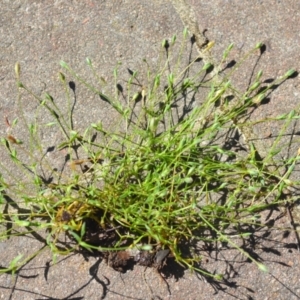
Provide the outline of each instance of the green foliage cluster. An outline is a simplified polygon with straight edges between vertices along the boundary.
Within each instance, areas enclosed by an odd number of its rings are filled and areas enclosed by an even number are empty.
[[[49,161],[36,157],[35,150],[40,149],[40,154],[44,155],[38,132],[42,126],[36,122],[27,123],[31,144],[29,152],[9,129],[7,137],[1,139],[1,143],[21,174],[26,173],[26,180],[13,187],[12,182],[19,179],[1,162],[1,169],[7,171],[1,177],[1,225],[6,229],[1,232],[1,239],[40,230],[46,231],[46,242],[54,253],[68,253],[80,247],[90,250],[108,251],[135,248],[153,251],[157,248],[169,249],[179,263],[204,273],[197,265],[201,260],[199,255],[185,256],[180,246],[193,240],[206,243],[219,242],[230,243],[265,271],[265,266],[255,260],[234,242],[232,238],[246,239],[251,234],[248,230],[249,226],[263,226],[260,213],[268,208],[285,204],[294,200],[285,196],[286,189],[298,184],[289,178],[298,159],[298,155],[285,159],[278,159],[278,143],[284,135],[284,130],[276,138],[266,157],[258,157],[255,145],[249,142],[243,145],[243,151],[237,151],[229,146],[233,139],[232,135],[239,132],[239,125],[245,126],[243,116],[252,108],[258,105],[274,88],[294,74],[292,70],[271,84],[264,86],[261,80],[262,72],[258,72],[255,80],[244,93],[236,92],[229,80],[230,75],[224,76],[224,81],[216,83],[209,75],[212,65],[205,65],[195,72],[189,72],[197,62],[191,62],[179,72],[172,72],[170,56],[165,64],[153,74],[148,70],[148,86],[136,88],[138,72],[131,72],[126,88],[126,99],[120,96],[120,87],[118,83],[118,68],[114,70],[115,96],[104,95],[100,89],[104,79],[97,74],[89,58],[87,64],[98,81],[100,88],[92,85],[82,78],[63,61],[60,66],[71,76],[113,107],[119,115],[121,121],[113,128],[106,128],[101,121],[93,123],[82,133],[73,127],[70,97],[67,93],[69,112],[67,116],[63,114],[50,94],[40,97],[28,89],[21,79],[20,65],[16,64],[17,89],[37,100],[39,113],[47,111],[53,120],[45,126],[52,127],[59,126],[65,140],[56,149],[67,149],[70,169],[66,175],[54,170]],[[95,244],[89,242],[87,237],[91,221],[101,230],[114,230],[119,237],[112,244]],[[200,104],[178,116],[175,112],[180,102],[200,96],[204,97]],[[273,119],[274,123],[284,121],[284,129],[294,120],[299,118],[297,110]],[[64,248],[58,246],[60,234],[67,232],[77,243]],[[28,260],[19,256],[4,271],[14,271]],[[47,182],[40,172],[41,164],[52,173],[52,182]],[[229,110],[226,95],[233,95],[238,100]],[[65,74],[60,73],[60,79],[67,92],[68,86]],[[224,51],[223,61],[225,61],[233,45]],[[35,193],[28,193],[28,182],[33,186]],[[18,125],[16,119],[9,127],[16,130]],[[174,36],[168,47],[174,47],[176,38]],[[250,53],[257,52],[262,45],[258,44]],[[30,158],[30,163],[21,160],[24,155]],[[180,51],[178,62],[185,55]],[[88,164],[88,169],[83,170],[83,164]],[[224,109],[215,109],[220,104]],[[203,91],[210,89],[206,96]],[[81,157],[77,156],[80,147]],[[13,204],[19,201],[17,208]]]

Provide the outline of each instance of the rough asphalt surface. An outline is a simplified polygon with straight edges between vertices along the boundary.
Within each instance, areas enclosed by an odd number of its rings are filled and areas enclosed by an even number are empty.
[[[169,38],[175,33],[180,35],[183,29],[181,21],[170,3],[162,0],[118,0],[104,1],[84,0],[80,1],[52,0],[47,1],[19,0],[12,1],[0,0],[0,73],[1,109],[0,128],[1,136],[5,135],[6,128],[4,117],[15,118],[19,116],[14,75],[14,63],[20,61],[24,83],[38,94],[48,91],[63,104],[63,93],[57,75],[60,70],[59,61],[64,59],[81,75],[88,77],[89,73],[84,61],[86,57],[90,57],[101,75],[109,81],[112,77],[112,71],[117,62],[122,62],[120,74],[128,68],[132,70],[145,70],[144,57],[153,66],[157,61],[162,38]],[[282,231],[261,235],[255,249],[256,258],[268,265],[269,273],[263,273],[233,250],[224,249],[217,254],[204,254],[204,267],[212,272],[225,272],[227,280],[220,283],[203,281],[198,276],[187,271],[177,270],[178,278],[167,279],[169,289],[155,270],[136,267],[124,274],[117,273],[103,262],[98,265],[97,258],[85,259],[78,254],[67,257],[59,257],[57,263],[53,264],[48,249],[32,260],[14,277],[5,274],[0,276],[0,299],[151,299],[300,299],[300,256],[296,249],[294,235],[284,236]],[[243,0],[214,0],[208,1],[190,0],[201,26],[207,29],[207,36],[216,42],[214,53],[218,58],[229,43],[234,42],[236,46],[233,55],[239,57],[261,40],[267,45],[267,51],[254,67],[251,63],[239,76],[241,85],[246,84],[253,70],[264,69],[265,79],[280,76],[291,67],[299,71],[300,51],[300,2],[296,0]],[[74,114],[75,124],[80,128],[98,120],[104,120],[109,124],[115,120],[112,110],[78,85],[76,91],[77,105]],[[299,103],[299,77],[288,81],[272,94],[270,103],[259,108],[256,116],[270,117],[289,111]],[[21,253],[27,254],[42,247],[41,243],[33,237],[9,239],[0,243],[0,263],[3,267],[13,258]],[[29,101],[23,104],[27,117],[32,118],[35,104]],[[276,132],[276,128],[260,128],[260,136]],[[43,144],[55,144],[56,136],[44,136]],[[286,226],[289,220],[284,220],[279,226]]]

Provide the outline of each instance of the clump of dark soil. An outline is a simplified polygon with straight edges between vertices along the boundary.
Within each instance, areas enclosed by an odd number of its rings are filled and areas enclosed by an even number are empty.
[[[84,238],[84,242],[93,246],[97,246],[100,248],[117,248],[116,245],[124,248],[129,247],[125,250],[117,250],[109,251],[93,250],[92,255],[101,257],[110,267],[119,272],[123,273],[133,269],[136,264],[148,268],[155,268],[164,278],[173,277],[171,276],[180,277],[183,273],[184,268],[176,262],[170,250],[171,249],[164,249],[159,245],[152,245],[152,250],[145,250],[137,248],[133,249],[130,248],[131,240],[124,240],[120,243],[119,233],[124,233],[126,229],[119,226],[104,229],[94,220],[90,218],[86,220],[86,232]],[[88,254],[87,250],[81,249],[84,254]]]

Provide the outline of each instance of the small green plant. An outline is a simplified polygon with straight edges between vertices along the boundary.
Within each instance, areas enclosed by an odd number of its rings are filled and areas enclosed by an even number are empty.
[[[138,86],[138,72],[131,72],[126,84],[125,98],[118,82],[118,68],[114,69],[115,91],[113,97],[102,93],[101,88],[103,81],[94,68],[91,60],[87,58],[87,64],[99,83],[99,87],[89,84],[66,63],[61,61],[62,68],[72,77],[113,107],[120,116],[114,127],[107,127],[100,121],[94,122],[82,132],[73,127],[71,106],[66,75],[60,72],[59,77],[66,91],[68,102],[68,113],[64,115],[49,92],[40,97],[29,90],[21,79],[20,65],[15,65],[20,100],[23,94],[31,95],[38,103],[37,113],[47,111],[53,120],[44,125],[36,121],[29,122],[23,117],[29,133],[30,146],[24,146],[13,134],[18,125],[16,119],[11,125],[7,119],[8,135],[1,139],[2,146],[6,149],[17,171],[13,171],[2,163],[1,168],[3,173],[0,179],[2,211],[0,216],[2,225],[9,224],[1,234],[1,239],[40,230],[46,233],[45,241],[54,253],[68,253],[81,247],[91,251],[121,251],[131,249],[155,253],[160,249],[168,249],[177,262],[189,268],[220,279],[221,275],[212,275],[200,268],[201,256],[184,254],[181,246],[193,240],[206,243],[225,242],[229,243],[258,265],[259,269],[266,270],[265,266],[256,261],[235,242],[236,238],[247,239],[250,234],[248,226],[265,226],[261,220],[261,212],[275,206],[283,206],[294,199],[286,196],[286,190],[298,183],[289,178],[300,155],[280,160],[277,149],[287,127],[294,120],[299,118],[298,110],[276,118],[256,121],[255,123],[269,121],[284,122],[283,128],[264,157],[258,157],[257,145],[247,141],[235,141],[244,151],[237,151],[232,148],[233,135],[252,125],[245,117],[249,111],[259,105],[273,89],[295,73],[291,70],[267,87],[261,82],[262,72],[258,73],[255,80],[244,93],[236,91],[230,81],[230,73],[225,74],[221,83],[209,77],[211,65],[200,66],[195,60],[182,67],[181,59],[184,55],[182,46],[179,55],[179,61],[175,62],[168,56],[166,62],[153,73],[147,68],[147,86]],[[63,171],[57,171],[46,157],[41,145],[39,129],[58,127],[64,139],[55,148],[65,150],[68,167]],[[67,233],[71,242],[64,246],[59,241],[62,233]],[[192,103],[196,97],[199,104],[192,108],[181,103]],[[224,51],[223,61],[227,58],[233,44]],[[18,256],[8,269],[17,268]],[[168,46],[168,54],[175,43],[175,36]],[[259,49],[261,45],[250,51],[249,55]],[[234,96],[234,103],[228,100]],[[166,48],[165,40],[162,48]]]

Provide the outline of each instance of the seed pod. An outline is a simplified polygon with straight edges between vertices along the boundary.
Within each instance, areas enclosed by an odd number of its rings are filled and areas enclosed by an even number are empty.
[[[21,70],[20,64],[18,61],[15,65],[15,70],[16,78],[19,79],[20,78],[20,74]]]

